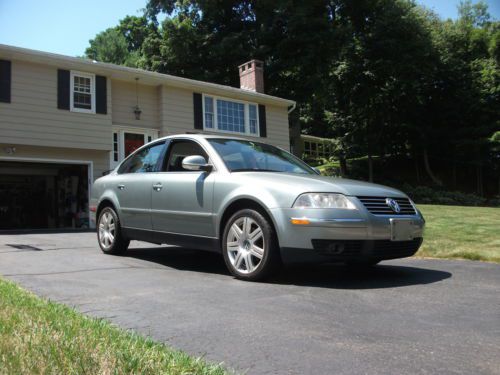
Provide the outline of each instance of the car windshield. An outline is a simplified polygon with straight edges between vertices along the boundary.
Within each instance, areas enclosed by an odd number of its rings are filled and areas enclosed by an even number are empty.
[[[284,172],[302,174],[317,174],[314,170],[305,163],[291,154],[273,146],[267,144],[243,140],[216,138],[211,138],[207,140],[219,154],[227,167],[232,172],[252,171],[277,172]]]

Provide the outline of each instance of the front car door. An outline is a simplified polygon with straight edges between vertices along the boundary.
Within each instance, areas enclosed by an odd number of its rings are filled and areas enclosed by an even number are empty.
[[[113,186],[120,205],[120,218],[122,226],[128,228],[147,230],[152,230],[151,215],[151,197],[156,173],[165,151],[165,141],[160,141],[142,149],[134,154],[123,163],[118,170],[117,176],[112,180],[115,186]]]
[[[152,201],[152,216],[153,230],[173,234],[188,235],[204,237],[215,237],[215,231],[213,219],[213,199],[214,177],[215,171],[210,172],[185,170],[182,166],[182,161],[186,156],[195,155],[201,155],[209,162],[208,155],[201,145],[192,140],[184,139],[176,139],[171,141],[166,154],[166,158],[163,167],[163,172],[155,174],[157,190],[153,190]]]

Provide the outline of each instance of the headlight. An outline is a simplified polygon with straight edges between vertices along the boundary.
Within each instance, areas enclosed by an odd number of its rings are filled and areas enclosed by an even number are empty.
[[[293,205],[293,208],[332,208],[354,210],[356,208],[353,203],[348,200],[345,196],[341,194],[331,193],[307,193],[299,196]]]

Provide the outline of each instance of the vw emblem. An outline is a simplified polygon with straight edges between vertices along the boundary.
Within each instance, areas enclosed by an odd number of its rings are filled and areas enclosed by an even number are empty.
[[[394,199],[390,198],[386,198],[385,202],[395,213],[399,213],[401,210],[400,206],[399,205]]]

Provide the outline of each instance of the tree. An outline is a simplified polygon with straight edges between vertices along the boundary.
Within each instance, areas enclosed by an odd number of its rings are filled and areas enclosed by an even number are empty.
[[[90,45],[86,50],[85,53],[87,57],[97,61],[113,63],[121,65],[127,65],[130,58],[130,52],[128,51],[126,39],[117,28],[110,28],[98,34],[94,39],[89,41]]]
[[[95,38],[89,41],[90,46],[85,51],[86,56],[97,61],[106,62],[133,67],[137,67],[146,64],[142,61],[143,53],[142,49],[145,42],[150,39],[158,36],[158,32],[157,27],[146,19],[146,17],[126,16],[116,27],[110,28],[96,35]]]

